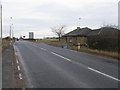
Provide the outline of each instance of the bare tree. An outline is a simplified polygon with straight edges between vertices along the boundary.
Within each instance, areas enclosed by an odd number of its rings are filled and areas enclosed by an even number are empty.
[[[62,35],[64,35],[66,26],[64,25],[59,26],[51,27],[52,32],[56,34],[58,37],[60,42],[60,37],[61,39]]]
[[[117,25],[111,24],[104,24],[100,27],[106,27],[115,28],[119,29]]]

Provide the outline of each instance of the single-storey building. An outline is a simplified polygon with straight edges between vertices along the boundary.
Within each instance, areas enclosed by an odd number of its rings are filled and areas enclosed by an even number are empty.
[[[86,45],[90,47],[100,49],[104,49],[105,47],[105,50],[110,50],[112,47],[113,49],[111,50],[116,50],[119,49],[118,46],[120,42],[120,38],[118,38],[118,34],[120,34],[120,30],[116,29],[117,28],[107,27],[103,27],[98,29],[90,30],[92,29],[85,27],[87,28],[83,28],[77,27],[78,28],[62,36],[61,41],[74,44],[80,43],[82,45]]]
[[[92,30],[86,27],[87,28],[83,28],[77,27],[78,28],[62,36],[62,42],[66,42],[75,44],[79,43],[84,44],[86,44],[87,40],[87,34]]]

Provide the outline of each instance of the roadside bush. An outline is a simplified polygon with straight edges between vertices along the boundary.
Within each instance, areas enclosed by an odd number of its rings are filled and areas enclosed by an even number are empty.
[[[89,48],[101,50],[110,51],[120,51],[119,47],[117,46],[120,44],[118,44],[120,41],[119,42],[118,38],[105,38],[99,37],[96,37],[92,38],[88,38],[88,42]]]

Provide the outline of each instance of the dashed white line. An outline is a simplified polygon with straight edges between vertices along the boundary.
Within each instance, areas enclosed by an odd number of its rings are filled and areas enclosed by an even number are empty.
[[[92,68],[88,67],[88,69],[95,72],[105,76],[117,81],[120,81],[120,80],[116,78],[106,74],[99,71]]]
[[[71,60],[67,58],[57,54],[53,52],[50,52],[53,54],[64,59],[68,61],[72,61]]]
[[[93,71],[102,75],[110,78],[117,81],[120,81],[120,80],[116,78],[106,74],[92,68],[88,67],[89,70]],[[71,62],[71,59],[69,59],[58,54],[53,52],[50,52],[53,54],[66,60]],[[19,78],[22,79],[22,75],[20,74],[19,73]],[[39,48],[45,51],[47,51],[47,50],[43,48]],[[36,45],[33,46],[38,47]],[[73,50],[69,50],[72,51],[73,51]],[[76,52],[77,52],[78,51],[76,51]],[[75,51],[74,51],[74,52],[75,52]]]
[[[47,51],[47,49],[42,48],[35,45],[32,46],[34,46],[41,49],[42,50]]]
[[[39,48],[35,45],[33,45],[33,46]]]
[[[20,72],[20,66],[17,66],[17,67]]]
[[[20,80],[23,79],[22,75],[23,74],[19,73],[19,78]]]
[[[39,48],[45,51],[47,51],[47,50],[43,48]]]

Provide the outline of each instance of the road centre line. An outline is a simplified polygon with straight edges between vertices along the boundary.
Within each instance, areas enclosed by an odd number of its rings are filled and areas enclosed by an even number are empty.
[[[41,49],[42,50],[47,51],[47,49],[42,48],[35,45],[32,46],[34,46]]]
[[[95,72],[107,77],[117,81],[120,81],[120,80],[116,78],[106,74],[92,68],[88,67],[88,69]],[[50,52],[53,54],[66,60],[71,62],[71,60],[67,58],[57,54],[53,52]]]
[[[47,50],[43,48],[39,48],[45,51],[47,51]]]
[[[64,59],[68,61],[72,61],[71,60],[67,58],[57,54],[53,52],[50,52],[53,54]]]
[[[120,81],[120,80],[116,78],[106,74],[99,71],[92,68],[88,67],[89,70],[93,71],[102,75],[110,78],[117,81]]]
[[[88,67],[87,66],[88,69],[95,72],[107,77],[117,81],[120,81],[120,80],[114,77],[101,72],[92,68]],[[69,59],[56,53],[52,52],[51,53],[66,60],[71,62],[71,59]],[[39,48],[45,51],[47,51],[47,50],[43,48]],[[69,50],[72,51],[74,50]],[[37,47],[37,46],[36,45],[36,47]]]

